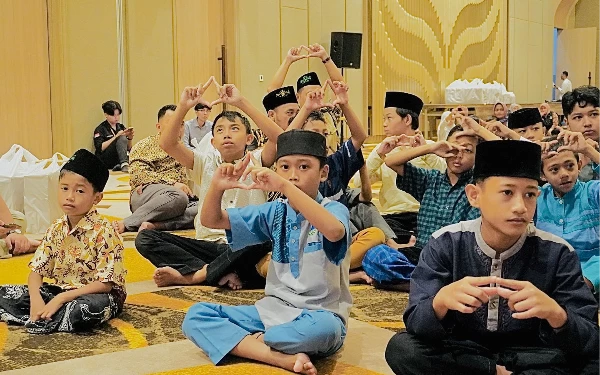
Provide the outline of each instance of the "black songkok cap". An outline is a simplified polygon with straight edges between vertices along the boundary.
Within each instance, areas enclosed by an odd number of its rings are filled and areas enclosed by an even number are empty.
[[[522,128],[542,122],[542,119],[539,110],[536,108],[523,108],[509,114],[508,121],[508,127],[511,129],[515,129]]]
[[[102,192],[108,180],[109,176],[108,170],[102,161],[95,155],[85,149],[80,149],[73,154],[73,155],[61,169],[75,173],[87,179],[98,192]]]
[[[496,141],[488,141],[480,143],[476,148],[475,162],[473,176],[474,180],[490,177],[519,177],[539,180],[541,171],[541,147],[537,144],[532,142],[515,140],[498,140]]]
[[[286,86],[272,91],[266,95],[263,99],[263,105],[266,111],[272,110],[284,104],[293,103],[298,103],[294,90],[293,86]]]
[[[326,138],[321,134],[316,132],[304,130],[291,130],[282,133],[277,140],[277,151],[276,160],[284,156],[293,155],[307,155],[316,157],[320,159],[326,160],[327,156]]]
[[[316,85],[321,86],[321,84],[317,75],[315,72],[310,72],[301,76],[297,81],[297,92],[299,92],[303,87],[311,85]]]
[[[385,103],[384,108],[394,107],[409,110],[419,115],[423,107],[423,101],[418,97],[412,94],[403,92],[391,91],[387,91],[385,97]]]

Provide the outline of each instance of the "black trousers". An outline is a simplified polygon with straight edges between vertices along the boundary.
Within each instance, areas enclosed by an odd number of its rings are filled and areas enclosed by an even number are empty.
[[[451,339],[433,343],[422,340],[406,332],[395,334],[388,344],[385,354],[386,361],[395,374],[407,375],[412,374],[456,375],[469,374],[496,375],[496,365],[504,366],[515,375],[521,374],[534,375],[582,374],[589,375],[599,373],[599,363],[597,358],[587,360],[583,359],[569,360],[563,351],[556,348],[540,347],[515,347],[505,348],[500,351],[493,351],[473,341]]]
[[[135,242],[136,247],[139,253],[157,267],[172,267],[184,275],[198,271],[207,265],[207,276],[205,284],[216,286],[221,278],[228,273],[236,272],[245,286],[255,288],[264,287],[265,280],[257,273],[255,265],[265,255],[270,252],[272,247],[270,242],[245,248],[238,251],[232,251],[228,244],[186,238],[165,232],[153,230],[143,230],[138,235]]]
[[[417,227],[417,213],[405,212],[407,213],[398,213],[392,214],[382,215],[385,220],[395,234],[396,236],[396,242],[400,244],[404,244],[409,242],[411,235],[416,235]]]
[[[118,139],[114,141],[103,151],[98,156],[106,166],[109,169],[111,169],[118,165],[128,162],[128,156],[127,152],[128,140],[126,136],[122,135]]]

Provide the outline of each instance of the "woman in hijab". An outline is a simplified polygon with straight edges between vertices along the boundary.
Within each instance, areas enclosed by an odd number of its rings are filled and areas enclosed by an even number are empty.
[[[499,102],[494,105],[493,112],[494,110],[494,112],[493,116],[495,120],[501,122],[502,124],[506,124],[508,120],[508,116],[509,112],[507,107],[504,103],[500,102]]]

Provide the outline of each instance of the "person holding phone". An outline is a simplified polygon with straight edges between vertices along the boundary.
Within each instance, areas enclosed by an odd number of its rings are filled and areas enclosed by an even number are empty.
[[[131,127],[127,128],[119,122],[122,111],[121,105],[117,101],[110,100],[102,104],[102,107],[106,120],[96,127],[94,134],[94,138],[95,154],[100,158],[107,168],[116,171],[129,172],[128,156],[128,152],[132,147],[132,142],[134,135],[134,129]]]

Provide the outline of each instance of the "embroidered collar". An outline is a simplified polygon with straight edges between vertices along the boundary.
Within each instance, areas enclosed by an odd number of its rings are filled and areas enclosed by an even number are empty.
[[[527,228],[527,229],[516,242],[508,249],[504,251],[497,256],[497,251],[490,247],[485,241],[482,236],[481,228],[482,222],[482,218],[480,217],[474,221],[474,226],[477,244],[482,251],[489,257],[493,259],[498,258],[503,261],[511,257],[517,253],[522,247],[527,237],[531,231],[531,223]]]

